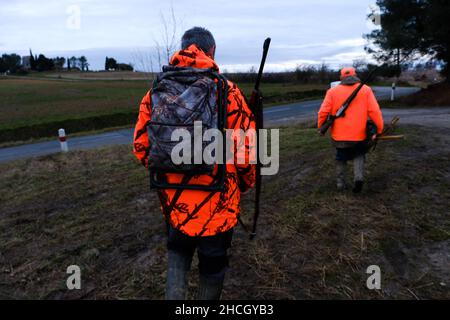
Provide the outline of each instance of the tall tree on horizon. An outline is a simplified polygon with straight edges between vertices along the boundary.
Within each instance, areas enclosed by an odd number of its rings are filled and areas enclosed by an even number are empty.
[[[17,72],[21,67],[21,56],[14,53],[10,54],[4,54],[1,56],[0,65],[0,72],[9,72],[13,74]]]
[[[30,56],[30,69],[32,70],[36,70],[36,60],[32,53],[31,47],[29,50]]]
[[[70,62],[70,67],[71,69],[75,69],[78,68],[78,58],[77,58],[74,56],[73,56],[67,60]]]
[[[59,70],[63,69],[66,59],[63,57],[57,57],[52,59],[54,63],[55,68]]]
[[[107,71],[112,70],[116,70],[118,69],[118,65],[116,60],[113,58],[106,57],[105,62],[105,70]]]
[[[84,56],[80,56],[82,57],[78,58],[79,64],[80,62],[80,67],[82,71],[86,71],[88,70],[84,70],[88,68],[87,58]]]

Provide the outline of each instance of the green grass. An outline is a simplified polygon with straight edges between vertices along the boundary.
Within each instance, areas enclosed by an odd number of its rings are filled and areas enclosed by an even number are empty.
[[[0,94],[2,98],[0,102],[0,129],[4,129],[70,119],[76,119],[107,114],[138,111],[139,102],[150,87],[149,81],[104,81],[100,80],[90,81],[60,81],[48,80],[8,79],[0,78]],[[263,84],[262,89],[268,100],[294,92],[302,92],[316,90],[322,86],[287,84]],[[252,89],[252,84],[240,84],[241,89],[249,96]]]
[[[364,193],[356,197],[350,191],[338,193],[334,185],[334,152],[328,139],[319,137],[314,129],[299,126],[280,130],[280,171],[277,176],[264,178],[257,240],[251,242],[240,227],[236,228],[231,260],[231,269],[227,277],[223,298],[228,299],[409,299],[449,299],[448,282],[450,277],[445,258],[450,248],[450,218],[448,208],[450,197],[450,150],[445,130],[420,127],[401,127],[401,132],[408,137],[405,141],[381,143],[375,153],[368,155],[367,184]],[[163,299],[166,267],[165,229],[156,194],[148,189],[148,174],[131,155],[131,146],[116,146],[102,149],[54,155],[0,164],[0,284],[0,298],[43,298],[54,299],[77,298],[98,299],[130,298]],[[66,267],[72,264],[82,266],[83,290],[69,291],[65,289]],[[378,264],[382,271],[382,292],[373,292],[366,289],[366,267]],[[250,194],[242,198],[243,218],[246,223],[251,223],[253,199]],[[194,264],[189,283],[192,293],[197,287],[197,268]]]
[[[291,103],[308,100],[320,99],[324,97],[328,87],[325,85],[316,84],[312,85],[307,84],[287,83],[282,84],[278,83],[271,84],[263,83],[261,87],[264,99],[264,106],[266,107]],[[247,97],[250,97],[254,84],[252,83],[245,83],[239,84],[238,85]]]
[[[261,88],[265,98],[275,97],[278,96],[282,98],[281,96],[288,95],[294,93],[299,93],[319,91],[324,91],[328,89],[328,85],[312,84],[308,84],[286,83],[262,83]],[[253,89],[254,85],[253,83],[237,83],[241,90],[249,97]]]
[[[95,77],[82,80],[48,79],[49,75],[38,74],[31,77],[19,78],[0,77],[0,137],[0,143],[33,139],[54,136],[59,128],[64,127],[70,133],[99,130],[111,127],[133,125],[137,115],[140,101],[150,87],[150,80],[94,80]],[[318,97],[323,92],[324,86],[289,84],[263,84],[262,89],[264,94],[266,106],[285,103]],[[238,84],[249,98],[252,88],[252,84]]]
[[[32,72],[25,76],[28,77],[46,79],[58,79],[81,80],[144,80],[148,80],[153,78],[152,74],[148,73],[139,72],[123,71],[96,71],[92,72],[70,71],[65,70],[61,71],[37,72]]]
[[[70,119],[78,119],[92,116],[137,111],[139,103],[146,91],[151,87],[147,81],[64,81],[8,79],[0,78],[0,94],[2,98],[0,102],[0,130]]]

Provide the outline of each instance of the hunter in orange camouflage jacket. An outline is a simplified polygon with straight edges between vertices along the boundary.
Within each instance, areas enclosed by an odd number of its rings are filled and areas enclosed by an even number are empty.
[[[160,190],[159,194],[162,210],[168,221],[173,227],[190,236],[211,236],[228,231],[236,225],[240,214],[240,205],[241,189],[245,190],[254,187],[256,166],[247,161],[243,164],[237,164],[239,161],[234,161],[235,165],[227,163],[226,170],[225,188],[223,192],[217,192],[185,190],[178,194],[172,189]],[[255,128],[254,117],[247,104],[243,94],[236,85],[228,80],[229,87],[228,94],[227,129],[241,129],[245,131]],[[147,131],[147,124],[150,120],[151,110],[151,91],[144,96],[140,105],[139,115],[134,134],[134,153],[140,162],[147,167],[148,163],[149,141]],[[219,69],[215,61],[195,45],[191,45],[189,48],[176,52],[169,63],[174,66],[201,68],[210,68],[218,72]],[[213,181],[213,177],[209,175],[199,175],[190,179],[189,183],[196,184],[208,184]],[[180,183],[183,178],[183,174],[167,174],[168,183]],[[245,148],[249,149],[249,140],[245,140]]]

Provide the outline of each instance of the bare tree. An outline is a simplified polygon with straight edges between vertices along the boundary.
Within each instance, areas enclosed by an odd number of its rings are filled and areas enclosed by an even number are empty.
[[[160,17],[163,30],[162,37],[162,51],[160,55],[164,57],[165,63],[169,63],[171,57],[177,48],[179,43],[178,38],[178,25],[181,22],[176,17],[174,9],[172,3],[170,10],[168,18],[161,12]]]
[[[353,64],[352,64],[355,69],[360,72],[366,71],[368,67],[368,63],[366,59],[362,58],[358,59],[353,60]]]
[[[133,58],[137,67],[143,71],[153,73],[162,69],[162,66],[168,64],[171,57],[179,47],[179,39],[181,38],[180,31],[182,24],[182,20],[177,17],[172,3],[168,14],[164,14],[161,10],[160,15],[160,32],[158,32],[158,36],[152,36],[154,44],[154,50],[148,53],[144,53],[138,49],[133,55]]]
[[[135,69],[142,71],[148,74],[148,80],[151,81],[154,79],[153,75],[156,71],[154,68],[154,57],[151,52],[152,51],[146,50],[148,51],[143,51],[139,49],[136,49],[132,54],[132,58],[135,65]]]

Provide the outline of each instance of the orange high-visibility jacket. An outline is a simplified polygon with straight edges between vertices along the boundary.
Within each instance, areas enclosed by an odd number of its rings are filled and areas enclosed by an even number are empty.
[[[188,190],[183,190],[167,217],[173,227],[190,236],[210,236],[227,231],[236,225],[238,216],[240,212],[240,191],[239,184],[245,188],[252,188],[255,183],[256,165],[235,161],[234,164],[226,164],[225,190],[221,192],[211,192]],[[240,129],[244,130],[255,129],[255,119],[247,104],[243,94],[237,86],[229,81],[227,129]],[[151,111],[151,92],[147,92],[140,105],[140,110],[134,134],[134,153],[144,166],[148,167],[149,140],[147,132],[147,124],[150,119]],[[188,48],[175,53],[170,62],[171,65],[183,67],[210,68],[220,71],[214,60],[193,44]],[[159,191],[162,211],[171,205],[176,191],[172,189]],[[200,175],[192,178],[189,183],[194,184],[210,184],[214,179],[208,175]],[[180,183],[184,175],[180,174],[167,174],[168,183]],[[249,148],[249,143],[247,139],[244,147]]]
[[[366,139],[366,123],[369,118],[374,122],[378,130],[378,134],[381,134],[384,128],[384,124],[382,114],[379,105],[371,88],[367,86],[363,87],[351,104],[347,110],[344,117],[336,119],[331,129],[331,136],[335,141],[358,142]],[[318,126],[319,128],[326,122],[328,115],[335,115],[339,109],[356,88],[358,87],[359,83],[352,85],[340,85],[329,90],[328,91],[318,114]]]

